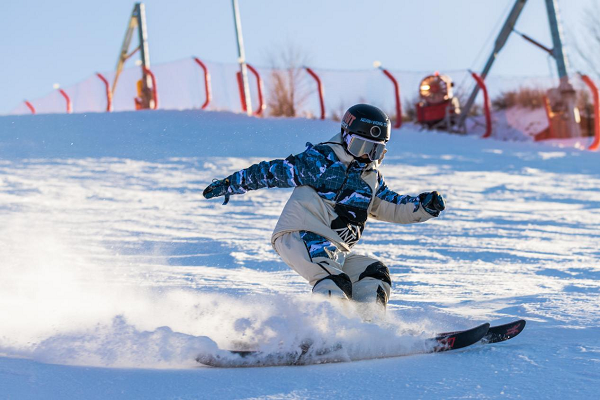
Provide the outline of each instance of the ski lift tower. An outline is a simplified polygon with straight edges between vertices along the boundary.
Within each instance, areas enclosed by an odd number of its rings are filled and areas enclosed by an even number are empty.
[[[139,51],[140,57],[138,63],[142,68],[142,79],[138,81],[137,88],[138,97],[135,99],[136,105],[136,109],[155,109],[157,105],[155,81],[153,81],[150,69],[150,62],[145,11],[145,5],[142,3],[135,3],[128,25],[119,56],[116,68],[116,72],[112,88],[112,92],[113,98],[119,77],[126,61]],[[130,54],[129,49],[135,29],[137,29],[139,44]]]
[[[519,33],[525,39],[548,53],[555,59],[559,77],[559,87],[548,90],[548,99],[554,116],[551,122],[553,131],[557,132],[558,137],[581,137],[579,112],[576,106],[576,93],[570,81],[568,73],[568,61],[562,44],[563,40],[562,32],[556,0],[545,0],[547,15],[554,48],[550,49],[526,35]],[[482,79],[485,79],[500,51],[504,46],[509,36],[513,31],[517,32],[514,28],[527,0],[516,0],[501,30],[496,39],[492,53],[488,59],[480,75]],[[479,85],[476,85],[466,103],[457,125],[460,130],[466,131],[465,121],[479,91]]]

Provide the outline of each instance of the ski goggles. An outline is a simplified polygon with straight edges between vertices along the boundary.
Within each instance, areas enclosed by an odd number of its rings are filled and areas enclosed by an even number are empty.
[[[371,161],[375,161],[381,159],[386,146],[385,142],[374,141],[354,134],[349,133],[345,135],[344,140],[346,144],[347,151],[352,155],[360,158],[366,154]]]

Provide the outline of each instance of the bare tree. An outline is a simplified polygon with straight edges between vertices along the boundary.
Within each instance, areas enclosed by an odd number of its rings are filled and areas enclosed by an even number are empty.
[[[582,29],[576,34],[574,43],[575,55],[574,63],[579,65],[597,78],[600,78],[600,5],[595,2],[584,10],[580,26]]]
[[[307,99],[314,91],[307,82],[307,73],[304,68],[308,61],[308,57],[306,53],[296,45],[292,43],[288,43],[287,45],[283,46],[280,52],[269,56],[271,67],[273,68],[269,79],[267,100],[269,113],[272,116],[284,116],[291,117],[300,116],[303,107]],[[312,116],[305,112],[304,116]]]

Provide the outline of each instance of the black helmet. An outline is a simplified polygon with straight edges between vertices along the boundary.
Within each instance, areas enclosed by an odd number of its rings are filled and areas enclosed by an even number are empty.
[[[375,141],[387,142],[390,138],[391,130],[391,125],[389,117],[381,110],[374,106],[366,104],[356,104],[348,109],[344,115],[341,122],[341,128],[342,132],[353,134]]]

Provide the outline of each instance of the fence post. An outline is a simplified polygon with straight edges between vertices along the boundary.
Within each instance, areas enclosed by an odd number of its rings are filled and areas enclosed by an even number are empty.
[[[396,111],[396,121],[393,126],[393,127],[397,129],[401,127],[402,123],[402,110],[400,96],[400,90],[399,85],[397,81],[393,75],[387,70],[381,66],[379,67],[382,71],[392,82],[394,86],[395,95]]]
[[[321,80],[320,79],[316,73],[310,68],[309,67],[305,67],[306,71],[314,78],[317,83],[317,87],[320,105],[320,112],[321,114],[320,119],[322,120],[326,119],[325,118],[324,93]]]
[[[600,147],[600,97],[599,92],[597,87],[591,79],[586,75],[580,74],[582,79],[590,89],[592,91],[594,106],[594,139],[592,144],[588,148],[588,150],[595,151]]]
[[[236,72],[236,77],[240,96],[241,106],[243,112],[247,113],[246,96],[245,96],[243,79],[242,75],[243,74],[239,71]]]
[[[260,116],[266,107],[264,103],[263,94],[263,82],[260,75],[256,69],[252,66],[250,64],[246,64],[248,69],[255,75],[257,81],[258,95],[259,104],[257,109],[255,112],[256,115]]]
[[[490,100],[488,94],[487,88],[483,79],[475,72],[471,71],[471,74],[476,81],[478,85],[482,90],[484,97],[484,111],[486,123],[486,130],[482,138],[490,138],[492,131],[491,121]]]
[[[24,102],[31,112],[32,114],[36,114],[36,111],[33,105],[29,101],[25,100],[24,101]]]
[[[66,102],[66,111],[69,115],[70,114],[72,113],[72,105],[71,100],[67,93],[62,89],[58,89],[61,95],[65,98]]]
[[[152,96],[154,104],[153,108],[151,109],[155,110],[158,109],[158,96],[157,91],[156,80],[155,76],[150,69],[144,66],[143,67],[143,71],[151,77],[152,85]]]
[[[113,110],[112,103],[112,93],[110,89],[110,85],[107,79],[100,73],[96,73],[97,77],[102,80],[105,86],[106,90],[106,97],[107,101],[106,112],[110,112]]]
[[[206,109],[206,108],[209,104],[212,98],[211,87],[211,81],[209,72],[207,66],[200,60],[196,57],[193,57],[194,61],[202,68],[204,72],[205,94],[205,101],[203,105],[202,104],[201,109]]]

